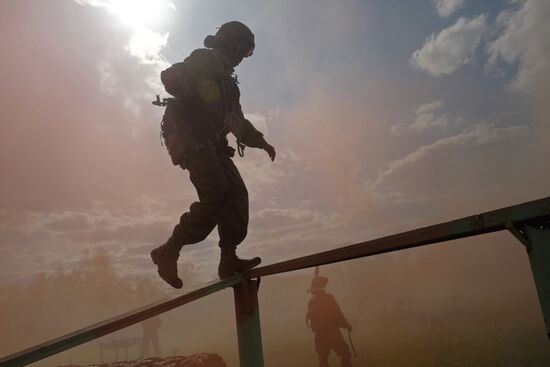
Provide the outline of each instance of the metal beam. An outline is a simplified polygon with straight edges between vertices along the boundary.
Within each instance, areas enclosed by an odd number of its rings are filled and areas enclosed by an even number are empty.
[[[530,222],[548,220],[550,216],[550,197],[545,198],[468,217],[409,231],[340,248],[273,264],[251,270],[245,275],[249,279],[307,268],[390,252],[426,245],[503,230],[507,228],[507,223],[513,223],[519,225]]]
[[[258,294],[259,280],[248,280],[234,286],[234,294],[238,342],[240,367],[263,367],[264,365],[260,319],[257,292]]]
[[[536,227],[528,225],[524,227],[524,232],[529,240],[530,246],[526,247],[529,258],[534,279],[545,323],[548,336],[550,339],[550,228]]]
[[[162,300],[118,316],[76,331],[11,355],[6,356],[0,359],[0,367],[16,367],[26,365],[56,354],[127,327],[152,317],[163,313],[211,294],[244,281],[243,275],[237,275],[232,277],[212,282],[200,288],[187,292],[180,296],[165,300]]]

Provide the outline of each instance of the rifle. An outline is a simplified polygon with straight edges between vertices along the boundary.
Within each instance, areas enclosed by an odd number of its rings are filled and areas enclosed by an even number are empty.
[[[153,102],[152,100],[152,104],[156,106],[163,107],[167,106],[170,101],[175,100],[177,99],[175,98],[163,98],[161,102],[160,97],[160,95],[158,94],[157,93],[156,98]]]
[[[354,355],[356,361],[359,360],[355,347],[353,343],[353,341],[351,337],[351,333],[348,329],[348,337],[350,345]]]

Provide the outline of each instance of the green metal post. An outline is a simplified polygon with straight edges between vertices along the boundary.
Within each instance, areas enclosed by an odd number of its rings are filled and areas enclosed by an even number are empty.
[[[546,228],[537,228],[530,226],[525,226],[525,234],[529,242],[527,246],[528,253],[533,275],[535,282],[542,310],[548,336],[550,339],[550,229]]]
[[[260,323],[260,319],[257,294],[259,285],[259,280],[246,280],[234,286],[234,295],[236,316],[240,367],[264,367],[262,341]]]

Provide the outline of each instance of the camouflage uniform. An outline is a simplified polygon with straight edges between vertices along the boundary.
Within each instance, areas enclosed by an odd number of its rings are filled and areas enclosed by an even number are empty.
[[[184,284],[177,274],[177,260],[182,246],[202,241],[217,225],[220,238],[221,255],[217,274],[222,278],[251,269],[262,261],[258,256],[252,259],[238,259],[235,249],[246,238],[248,222],[248,195],[246,187],[236,167],[231,160],[235,151],[227,142],[227,134],[231,132],[237,139],[239,154],[246,146],[264,149],[273,161],[277,152],[244,116],[239,102],[240,94],[236,77],[232,76],[234,69],[244,58],[252,55],[255,46],[253,34],[247,26],[237,21],[222,24],[214,36],[208,35],[203,42],[206,48],[194,50],[183,62],[175,64],[161,73],[162,82],[167,92],[177,98],[169,100],[161,127],[161,133],[173,163],[189,170],[190,178],[198,193],[199,201],[192,204],[189,211],[183,214],[167,242],[151,251],[151,258],[157,266],[160,277],[175,288],[181,288]]]
[[[162,123],[172,125],[176,129],[165,142],[174,163],[189,170],[190,178],[198,193],[199,201],[192,204],[189,211],[181,216],[179,224],[175,226],[171,240],[181,245],[197,243],[205,239],[217,224],[220,238],[220,247],[235,247],[246,238],[248,222],[248,195],[246,187],[232,159],[235,150],[228,146],[227,135],[230,131],[236,136],[238,144],[250,147],[262,148],[265,144],[263,134],[256,130],[249,120],[245,119],[239,102],[240,94],[236,79],[232,74],[234,70],[224,62],[224,55],[215,49],[197,49],[181,63],[176,64],[162,73],[163,82],[175,73],[179,82],[176,86],[165,83],[167,91],[179,98],[168,105]],[[226,118],[227,111],[231,114],[230,118]]]

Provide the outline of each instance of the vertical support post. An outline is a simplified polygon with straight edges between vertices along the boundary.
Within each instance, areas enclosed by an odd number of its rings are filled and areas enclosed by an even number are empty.
[[[260,323],[260,319],[257,294],[259,284],[259,280],[246,280],[234,286],[234,294],[236,317],[240,367],[264,367],[262,341]]]
[[[535,228],[531,226],[526,226],[524,230],[529,242],[527,249],[532,271],[536,286],[548,335],[550,339],[550,229],[546,228]]]

